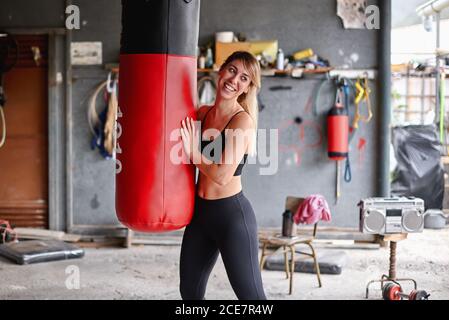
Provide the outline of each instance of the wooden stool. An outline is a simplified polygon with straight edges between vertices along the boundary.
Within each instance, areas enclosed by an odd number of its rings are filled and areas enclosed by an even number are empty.
[[[311,250],[311,253],[305,252],[298,252],[299,254],[303,254],[313,258],[319,286],[322,287],[319,265],[317,260],[315,251],[312,245],[313,236],[304,236],[298,235],[294,237],[283,237],[279,235],[268,236],[264,235],[260,235],[259,240],[262,245],[262,253],[260,261],[260,268],[262,271],[267,257],[279,253],[284,253],[285,270],[287,279],[290,279],[289,289],[289,293],[291,296],[293,289],[293,277],[295,270],[295,245],[300,244],[304,244],[309,246]],[[289,251],[291,260],[289,266],[288,259],[288,255]]]

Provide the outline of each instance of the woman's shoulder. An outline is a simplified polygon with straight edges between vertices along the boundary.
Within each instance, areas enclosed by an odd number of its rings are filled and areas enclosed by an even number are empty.
[[[202,121],[205,115],[212,107],[213,106],[205,105],[201,105],[196,111],[197,119],[198,121]]]
[[[248,129],[252,128],[254,124],[253,120],[251,116],[247,111],[243,109],[243,110],[239,111],[233,116],[229,122],[229,123],[228,127],[233,129],[238,128]]]

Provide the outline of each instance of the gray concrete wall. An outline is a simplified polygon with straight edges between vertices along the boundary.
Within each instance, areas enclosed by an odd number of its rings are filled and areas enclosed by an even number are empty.
[[[376,165],[375,151],[376,139],[376,95],[375,84],[371,83],[373,91],[374,121],[362,126],[351,144],[351,158],[353,179],[350,184],[342,182],[342,195],[338,205],[334,206],[335,164],[327,159],[324,130],[322,144],[314,148],[309,146],[318,136],[313,124],[324,127],[326,106],[321,106],[321,116],[315,119],[307,106],[314,87],[320,80],[319,76],[298,80],[287,78],[264,78],[260,96],[266,107],[260,114],[260,128],[281,128],[296,116],[300,116],[311,124],[304,129],[304,138],[298,138],[300,128],[294,125],[288,126],[281,130],[280,144],[294,147],[300,155],[299,162],[295,164],[293,151],[280,152],[278,173],[272,176],[259,176],[257,165],[247,165],[243,177],[244,191],[253,204],[260,227],[279,226],[286,195],[306,195],[321,192],[329,201],[334,218],[331,225],[355,227],[358,223],[357,201],[361,198],[375,194],[374,185]],[[214,32],[224,30],[243,32],[251,39],[277,39],[287,55],[299,49],[311,47],[321,56],[328,59],[335,66],[349,65],[354,68],[373,68],[377,67],[376,54],[378,32],[370,30],[345,30],[336,14],[336,2],[332,0],[279,0],[239,1],[202,0],[199,43],[203,45],[213,38]],[[86,120],[87,100],[94,87],[106,77],[106,71],[99,67],[75,67],[74,72],[73,111],[73,129],[71,133],[73,140],[73,224],[90,225],[117,224],[114,209],[114,164],[101,158],[97,152],[90,150],[90,136]],[[81,11],[82,29],[73,33],[73,41],[103,41],[103,63],[118,62],[120,26],[120,0],[75,0]],[[61,1],[50,0],[42,1],[2,0],[0,6],[0,27],[43,27],[64,25],[64,7]],[[366,139],[367,145],[364,154],[359,154],[356,147],[360,137]],[[292,86],[291,91],[270,91],[270,87],[279,85]]]
[[[65,1],[57,0],[43,0],[39,1],[21,0],[5,0],[0,2],[0,27],[20,27],[35,28],[58,27],[63,27],[65,19]]]

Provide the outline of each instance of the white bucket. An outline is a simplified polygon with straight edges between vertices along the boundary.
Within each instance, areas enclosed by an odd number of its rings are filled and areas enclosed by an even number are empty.
[[[232,43],[234,39],[234,33],[231,31],[225,31],[221,32],[217,32],[215,35],[215,38],[216,42],[228,43]]]

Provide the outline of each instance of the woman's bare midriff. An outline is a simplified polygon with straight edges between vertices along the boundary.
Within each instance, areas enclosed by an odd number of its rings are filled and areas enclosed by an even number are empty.
[[[241,176],[233,176],[230,181],[230,182],[223,186],[218,184],[208,177],[200,172],[199,171],[199,175],[197,185],[197,192],[198,196],[204,199],[213,200],[232,196],[238,193],[242,190]],[[225,121],[221,121],[221,124],[212,126],[211,128],[220,128],[224,127],[228,119]],[[205,126],[203,119],[201,119],[202,125],[205,127],[201,130],[204,132],[209,128]],[[204,137],[203,135],[202,140],[210,139],[210,137]],[[240,111],[245,111],[245,109],[240,106]],[[239,112],[235,112],[234,115],[237,113]]]
[[[234,176],[229,183],[223,186],[216,183],[212,180],[208,178],[204,174],[200,173],[199,175],[197,187],[197,193],[199,197],[204,199],[213,200],[232,196],[238,193],[242,190],[241,176]]]

